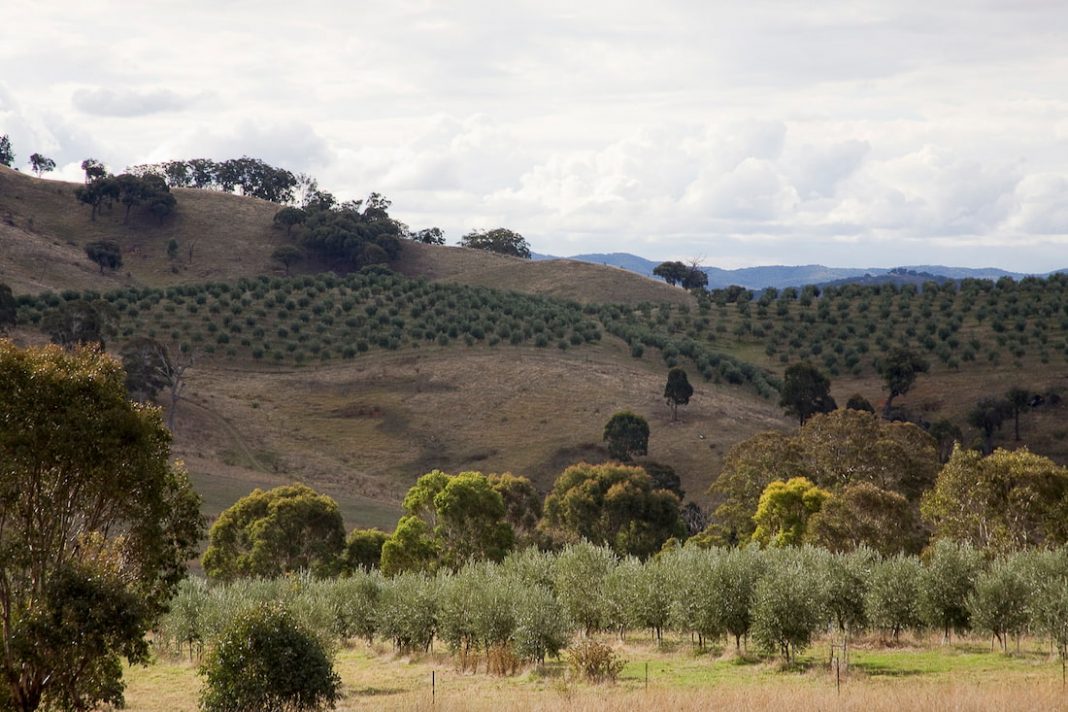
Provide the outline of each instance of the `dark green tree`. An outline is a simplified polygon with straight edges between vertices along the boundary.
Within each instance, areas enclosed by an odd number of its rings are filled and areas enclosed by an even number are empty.
[[[381,561],[382,549],[390,534],[375,528],[369,529],[355,529],[347,536],[343,558],[343,568],[349,574],[362,570],[379,569]]]
[[[303,224],[307,216],[304,210],[296,207],[284,207],[277,212],[274,216],[273,221],[275,225],[284,226],[286,230],[286,236],[290,237],[294,225]]]
[[[993,452],[993,438],[995,431],[1000,430],[1005,420],[1011,416],[1013,411],[1012,405],[1009,401],[999,398],[983,398],[967,414],[967,423],[979,429],[983,435],[983,452],[987,454]]]
[[[672,421],[677,420],[677,409],[679,405],[687,405],[694,391],[693,386],[689,383],[686,371],[680,367],[673,367],[669,371],[664,393],[664,397],[672,412]]]
[[[8,327],[13,326],[17,323],[17,302],[10,287],[4,283],[0,283],[0,335],[6,333]]]
[[[39,153],[33,153],[30,157],[30,162],[31,168],[39,179],[43,173],[54,171],[56,165],[55,161]]]
[[[228,625],[198,671],[205,681],[199,708],[204,712],[234,712],[255,710],[265,712],[300,712],[333,709],[340,696],[341,682],[327,651],[317,637],[301,627],[289,612],[275,604],[261,604],[240,615]]]
[[[928,432],[936,442],[939,454],[939,459],[943,464],[948,460],[952,453],[955,445],[963,442],[963,434],[959,426],[946,419],[940,419],[931,424]]]
[[[847,409],[864,411],[874,414],[875,410],[871,403],[859,393],[854,393],[849,399],[846,404]]]
[[[648,450],[649,428],[647,421],[642,417],[629,411],[621,411],[613,415],[605,425],[603,435],[603,440],[606,444],[611,456],[623,462],[629,462],[635,455],[646,455]]]
[[[1005,396],[1012,409],[1012,414],[1014,421],[1014,438],[1017,442],[1021,440],[1019,426],[1021,413],[1029,410],[1031,401],[1034,395],[1031,391],[1018,387],[1012,387]]]
[[[506,255],[529,259],[531,255],[529,244],[522,235],[507,228],[497,228],[489,230],[475,230],[461,237],[459,244],[464,247],[484,250]]]
[[[258,488],[223,512],[210,529],[208,547],[202,559],[205,572],[212,578],[228,580],[243,576],[269,577],[306,569],[318,576],[329,576],[337,572],[345,541],[345,533],[340,512],[334,500],[303,485],[287,485],[264,491]]]
[[[785,371],[780,403],[787,414],[799,418],[799,424],[803,425],[814,414],[832,412],[837,406],[830,392],[830,379],[809,362],[799,362],[788,367]]]
[[[86,184],[105,178],[107,174],[106,166],[101,162],[93,158],[87,158],[81,163],[81,167],[85,174],[85,180]]]
[[[0,165],[11,167],[13,163],[15,156],[13,152],[10,140],[8,134],[2,134],[0,137]]]
[[[680,285],[687,277],[690,271],[688,267],[683,263],[679,261],[666,261],[656,266],[653,270],[653,275],[659,277],[672,286]]]
[[[97,241],[87,244],[85,250],[86,254],[90,260],[98,264],[101,274],[103,274],[105,268],[112,270],[117,269],[122,266],[122,256],[121,247],[114,241],[102,240],[104,241]]]
[[[102,208],[110,207],[112,203],[119,199],[119,185],[117,181],[104,175],[91,181],[87,180],[86,185],[75,190],[75,196],[81,202],[91,207],[91,220],[95,221]]]
[[[186,572],[185,561],[194,554],[202,531],[200,502],[181,467],[169,464],[169,436],[157,410],[138,407],[127,400],[121,366],[111,357],[91,347],[68,352],[53,346],[26,350],[0,340],[0,454],[4,475],[0,480],[0,521],[3,525],[0,567],[3,593],[0,597],[0,686],[0,707],[26,712],[42,709],[86,710],[122,702],[122,657],[133,664],[149,660],[147,636]]]
[[[283,265],[286,277],[290,275],[290,270],[291,266],[301,261],[304,257],[303,251],[292,245],[283,245],[272,252],[271,259]]]
[[[903,348],[895,348],[879,361],[878,368],[879,373],[886,383],[889,393],[884,410],[884,416],[889,418],[892,412],[892,402],[897,396],[904,395],[910,390],[920,373],[927,373],[929,369],[929,363],[919,354],[911,350]]]
[[[444,233],[440,228],[434,227],[423,229],[413,234],[412,239],[425,244],[440,245],[444,245],[446,241]]]
[[[107,339],[114,334],[117,315],[114,306],[102,300],[92,301],[78,299],[67,302],[62,302],[45,313],[41,321],[42,330],[50,336],[52,342],[69,349],[79,345],[95,344],[104,349]]]

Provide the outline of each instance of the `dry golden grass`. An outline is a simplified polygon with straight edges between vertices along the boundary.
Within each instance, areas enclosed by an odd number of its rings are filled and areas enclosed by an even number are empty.
[[[372,652],[362,645],[339,652],[336,662],[345,693],[338,710],[382,710],[414,712],[430,709],[523,712],[558,710],[628,712],[729,710],[743,712],[780,712],[784,710],[835,710],[865,712],[900,712],[908,710],[998,711],[1002,710],[1068,710],[1058,664],[1033,646],[1023,656],[1011,657],[980,651],[981,644],[963,643],[942,650],[939,646],[888,650],[858,648],[854,653],[854,671],[843,677],[840,692],[832,671],[810,651],[806,672],[783,671],[772,662],[738,664],[731,653],[697,655],[676,640],[676,646],[664,651],[647,644],[614,645],[631,661],[617,685],[591,685],[569,680],[560,663],[551,663],[545,672],[524,671],[511,678],[458,672],[453,660],[441,653],[411,657],[396,655],[380,644]],[[127,671],[127,707],[138,712],[195,711],[200,682],[191,662],[169,660]],[[862,665],[867,658],[881,662],[878,671],[864,672]],[[435,693],[431,692],[431,674],[436,680]],[[648,688],[645,681],[645,663],[649,669]]]
[[[90,209],[74,198],[78,183],[38,179],[0,166],[0,279],[18,293],[70,288],[103,290],[128,283],[153,286],[209,281],[223,281],[265,274],[282,274],[281,268],[271,262],[270,253],[291,240],[271,222],[280,206],[262,200],[205,190],[174,189],[178,203],[176,214],[160,225],[152,217],[132,214],[128,224],[123,224],[123,208],[116,206],[90,221]],[[589,302],[617,301],[627,303],[666,301],[690,304],[693,299],[684,291],[618,268],[569,261],[535,262],[470,249],[405,243],[402,254],[393,267],[402,273],[442,281],[485,286]],[[114,240],[123,247],[124,264],[117,274],[101,276],[84,254],[84,245],[100,239]],[[311,261],[301,264],[295,272],[318,271],[331,266]],[[179,243],[178,257],[172,261],[165,252],[171,238]]]
[[[533,261],[466,248],[430,246],[417,243],[405,243],[405,249],[398,263],[398,270],[409,276],[426,278],[430,280],[508,289],[525,293],[538,294],[589,303],[610,303],[637,304],[643,302],[666,302],[696,306],[694,298],[686,291],[623,269],[564,259]]]
[[[376,352],[349,362],[304,369],[259,371],[206,366],[190,369],[189,402],[179,405],[174,452],[186,461],[211,513],[216,513],[250,490],[296,479],[312,484],[340,500],[349,525],[391,526],[406,488],[429,469],[507,471],[529,476],[544,490],[567,464],[586,458],[605,458],[600,441],[604,424],[615,411],[627,408],[646,416],[652,429],[649,458],[671,464],[682,474],[684,487],[700,502],[730,445],[759,431],[789,426],[774,404],[753,398],[746,390],[696,382],[691,405],[682,409],[676,424],[661,397],[665,369],[652,358],[632,360],[624,346],[607,339],[599,346],[575,350],[504,347],[429,347],[403,352]]]

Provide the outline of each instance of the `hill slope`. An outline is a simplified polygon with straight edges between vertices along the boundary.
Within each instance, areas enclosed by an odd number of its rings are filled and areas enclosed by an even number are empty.
[[[0,278],[19,294],[71,288],[104,290],[119,285],[158,286],[232,280],[264,274],[282,274],[281,268],[271,262],[271,253],[282,245],[294,243],[272,221],[280,206],[263,200],[206,190],[176,189],[177,211],[160,226],[153,217],[132,213],[127,225],[123,223],[123,210],[117,206],[91,222],[89,208],[77,202],[74,192],[80,184],[38,179],[0,166]],[[406,241],[401,255],[391,267],[406,275],[455,283],[487,286],[569,299],[585,303],[609,301],[634,304],[644,301],[668,301],[678,304],[692,303],[688,294],[658,281],[614,268],[569,261],[550,266],[467,248],[432,246]],[[106,238],[122,245],[124,265],[116,275],[99,275],[97,267],[84,255],[85,244]],[[294,272],[312,272],[343,268],[310,260]],[[167,257],[167,244],[174,239],[179,246],[175,259]]]

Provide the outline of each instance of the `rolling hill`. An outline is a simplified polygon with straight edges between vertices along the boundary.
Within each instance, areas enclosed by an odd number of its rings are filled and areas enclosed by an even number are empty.
[[[616,267],[571,260],[527,261],[469,249],[405,243],[390,276],[325,276],[334,265],[310,261],[288,279],[270,260],[271,252],[293,240],[271,224],[278,205],[211,191],[177,190],[178,211],[162,225],[135,213],[125,225],[118,209],[93,221],[73,196],[76,184],[38,180],[0,167],[0,279],[20,294],[20,324],[12,336],[23,344],[47,340],[38,327],[49,310],[69,300],[102,300],[118,314],[113,351],[129,338],[146,336],[187,346],[196,357],[176,419],[174,453],[186,461],[212,515],[252,489],[298,480],[327,491],[341,503],[349,526],[392,526],[405,489],[428,469],[509,471],[529,476],[544,490],[571,461],[606,458],[600,432],[611,413],[627,407],[650,419],[650,460],[675,466],[689,495],[701,504],[731,445],[761,430],[792,427],[776,404],[773,385],[788,363],[810,359],[832,374],[834,397],[842,404],[856,391],[877,404],[884,394],[874,366],[889,346],[904,342],[928,355],[933,368],[900,403],[918,420],[952,419],[967,432],[966,412],[979,399],[1019,385],[1046,395],[1068,391],[1068,315],[1062,281],[1021,283],[1019,288],[975,292],[847,286],[829,288],[818,300],[795,292],[732,302],[701,298]],[[1023,416],[1022,441],[1041,453],[1068,461],[1068,430],[1063,427],[1064,406],[1047,404]],[[667,366],[677,363],[689,369],[697,393],[675,424],[661,396]],[[84,245],[100,238],[120,243],[125,263],[118,274],[102,273],[84,255]],[[1016,446],[1010,432],[1002,431],[997,444]],[[171,239],[180,247],[174,259],[166,254]]]

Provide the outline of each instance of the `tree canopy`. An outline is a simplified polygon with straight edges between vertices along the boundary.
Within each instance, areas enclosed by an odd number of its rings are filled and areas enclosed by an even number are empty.
[[[898,396],[904,395],[910,390],[920,373],[927,373],[929,369],[929,363],[919,354],[909,349],[903,348],[894,348],[879,362],[878,367],[879,374],[883,377],[889,394],[885,406],[884,413],[888,418],[892,411],[892,400]]]
[[[99,266],[101,275],[106,268],[114,271],[123,265],[121,248],[116,242],[105,240],[90,243],[86,246],[85,251],[88,258]]]
[[[507,228],[500,227],[489,230],[474,230],[461,237],[459,244],[464,247],[479,249],[522,258],[529,259],[531,255],[529,244],[523,236]]]
[[[267,491],[256,489],[223,512],[212,526],[209,535],[209,543],[202,560],[205,571],[210,577],[227,580],[242,576],[268,577],[303,570],[323,577],[337,573],[345,541],[345,533],[341,515],[336,502],[304,485],[285,485]]]
[[[11,167],[15,157],[9,137],[6,133],[5,134],[0,135],[0,165]]]
[[[569,467],[558,477],[545,501],[543,527],[566,540],[577,541],[581,539],[609,546],[619,553],[647,557],[659,550],[668,538],[685,536],[685,526],[680,517],[679,498],[672,492],[654,488],[652,478],[641,468],[612,463],[597,465],[583,463]]]
[[[43,173],[54,171],[56,165],[54,160],[38,153],[33,153],[30,157],[30,162],[31,168],[36,175],[40,178]]]
[[[752,535],[753,542],[779,547],[800,545],[805,538],[808,523],[811,517],[819,512],[830,493],[818,487],[805,477],[795,477],[785,481],[777,480],[770,483],[762,493],[753,519],[756,526]]]
[[[185,561],[194,554],[202,528],[198,498],[180,464],[168,463],[170,436],[157,410],[128,402],[120,364],[92,347],[68,352],[54,346],[22,350],[0,340],[0,520],[3,524],[0,570],[3,586],[0,608],[5,623],[0,630],[0,707],[25,711],[37,709],[90,709],[101,703],[122,704],[121,656],[134,663],[148,660],[146,636],[185,573]]]
[[[1014,451],[999,449],[987,457],[957,446],[939,475],[933,489],[924,497],[922,508],[923,515],[933,527],[936,537],[969,543],[988,550],[1004,552],[1032,546],[1053,546],[1068,542],[1068,469],[1025,449]]]
[[[693,394],[694,390],[688,379],[686,371],[680,367],[674,367],[669,370],[664,392],[664,397],[672,412],[672,421],[677,420],[678,405],[687,405]]]
[[[633,456],[647,454],[648,442],[650,430],[647,421],[642,417],[629,411],[622,411],[614,414],[605,425],[603,437],[611,456],[623,462],[629,462]]]
[[[790,365],[785,371],[780,403],[787,414],[798,418],[801,426],[812,416],[819,413],[828,413],[838,408],[830,393],[830,379],[808,361]]]
[[[387,574],[430,568],[438,564],[456,569],[468,562],[486,560],[499,561],[514,547],[515,533],[506,519],[508,513],[504,499],[489,478],[480,472],[470,471],[452,475],[435,470],[420,477],[406,495],[403,504],[406,513],[383,548],[382,567]]]

